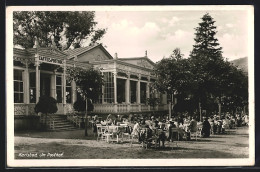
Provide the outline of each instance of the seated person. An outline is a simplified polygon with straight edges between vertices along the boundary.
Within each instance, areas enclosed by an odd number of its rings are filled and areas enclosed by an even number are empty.
[[[141,122],[137,121],[134,126],[133,129],[132,133],[130,134],[133,136],[137,136],[138,137],[138,141],[140,141],[140,130],[141,128],[139,123]]]
[[[222,132],[222,122],[223,121],[219,120],[217,122],[217,134],[221,134]]]
[[[177,126],[173,123],[175,122],[171,120],[168,122],[170,122],[166,127],[166,134],[167,138],[169,141],[173,141],[173,134],[172,130],[173,128],[177,128]]]
[[[196,122],[195,117],[192,117],[192,121],[191,119],[189,126],[189,131],[192,132],[196,132],[197,130],[197,120]]]
[[[107,125],[111,125],[113,122],[111,118],[106,120],[107,124]]]
[[[159,121],[156,119],[154,122],[154,126],[155,128],[159,128]]]
[[[157,131],[156,129],[156,135],[155,133],[157,140],[154,141],[158,143],[159,143],[159,147],[160,147],[160,143],[162,143],[162,147],[165,147],[165,141],[167,138],[165,133],[162,129],[158,129]]]

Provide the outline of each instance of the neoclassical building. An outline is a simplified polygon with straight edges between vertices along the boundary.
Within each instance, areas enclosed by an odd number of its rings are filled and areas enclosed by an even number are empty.
[[[45,95],[49,95],[57,100],[58,111],[57,114],[64,114],[73,113],[73,104],[77,99],[76,83],[72,82],[71,83],[66,80],[66,67],[71,66],[78,66],[86,69],[92,67],[100,69],[104,76],[105,83],[102,89],[102,94],[94,104],[94,109],[93,113],[103,114],[114,113],[133,113],[154,111],[165,111],[168,109],[167,102],[167,97],[165,94],[151,93],[149,85],[155,81],[155,76],[153,76],[152,71],[154,64],[147,56],[147,52],[144,57],[124,58],[118,58],[116,53],[113,58],[110,54],[101,44],[93,46],[74,49],[72,50],[60,51],[54,46],[45,48],[36,46],[30,49],[22,49],[14,48],[13,52],[14,74],[14,115],[31,115],[35,114],[34,107],[38,101],[40,96]],[[146,101],[150,96],[154,96],[160,98],[160,104],[155,107],[150,107]]]

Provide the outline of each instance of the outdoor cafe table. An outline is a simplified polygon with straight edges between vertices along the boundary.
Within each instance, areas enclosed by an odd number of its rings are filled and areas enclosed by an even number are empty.
[[[114,125],[100,126],[104,128],[105,128],[106,132],[105,130],[104,134],[106,137],[106,141],[109,142],[110,137],[108,137],[114,134],[116,134],[116,138],[117,136],[116,141],[118,144],[119,140],[119,134],[118,132],[123,129],[123,133],[128,126],[129,128],[129,125],[125,124],[121,125]]]

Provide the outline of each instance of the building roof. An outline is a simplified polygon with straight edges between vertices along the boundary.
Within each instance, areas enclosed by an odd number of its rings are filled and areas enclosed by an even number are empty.
[[[32,54],[25,49],[13,48],[13,50],[14,56],[18,56],[26,58],[32,56]]]
[[[146,56],[142,57],[133,57],[123,58],[119,58],[117,59],[123,61],[136,60],[146,60],[153,65],[154,65],[156,64],[152,61]]]
[[[66,58],[68,55],[65,53],[55,48],[49,47],[40,47],[38,48],[33,48],[27,49],[28,52],[32,54],[36,54],[37,53],[41,56],[53,58],[62,59]]]
[[[69,55],[69,58],[72,58],[80,55],[93,49],[98,47],[102,49],[109,58],[109,59],[113,59],[113,58],[107,50],[100,44],[97,44],[93,46],[82,47],[74,49],[70,49],[63,51]]]

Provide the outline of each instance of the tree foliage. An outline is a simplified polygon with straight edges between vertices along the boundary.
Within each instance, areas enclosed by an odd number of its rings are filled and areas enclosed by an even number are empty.
[[[154,88],[163,93],[171,94],[175,94],[177,93],[181,95],[182,94],[186,94],[191,90],[192,90],[195,84],[194,83],[193,75],[191,71],[190,70],[191,66],[190,65],[189,59],[184,59],[182,53],[181,55],[180,49],[176,48],[173,52],[171,56],[168,58],[164,58],[160,61],[156,63],[154,70],[155,76],[156,74],[157,79],[153,85]]]
[[[146,100],[147,104],[153,108],[154,109],[160,102],[159,98],[153,97],[148,98]]]
[[[74,110],[78,111],[79,112],[84,112],[86,109],[86,99],[85,101],[82,97],[78,97],[77,100],[73,105]],[[93,111],[94,107],[91,101],[88,99],[87,102],[88,100],[87,106],[88,104],[87,110],[89,111]]]
[[[220,46],[216,37],[216,26],[214,26],[215,21],[213,19],[207,12],[202,18],[202,22],[195,29],[195,42],[189,58],[185,59],[178,48],[173,51],[172,55],[168,58],[164,58],[155,65],[154,72],[157,77],[157,81],[153,84],[154,88],[163,93],[166,93],[171,95],[175,93],[178,100],[173,110],[182,112],[187,111],[193,111],[198,108],[200,103],[201,108],[207,110],[207,112],[212,112],[218,110],[218,105],[222,105],[223,109],[228,110],[233,110],[240,106],[240,107],[246,105],[248,101],[248,79],[247,75],[222,57],[222,48]],[[198,104],[194,106],[190,106],[190,104]]]
[[[201,18],[202,20],[202,22],[198,24],[200,25],[194,29],[196,30],[195,36],[196,36],[194,40],[195,40],[195,44],[193,45],[193,49],[190,55],[193,58],[210,58],[213,60],[222,58],[222,47],[219,47],[218,39],[216,37],[215,39],[216,32],[217,34],[216,27],[214,24],[215,22],[211,16],[207,13]]]
[[[190,55],[190,58],[192,66],[192,72],[195,76],[198,86],[194,93],[194,97],[205,106],[209,105],[210,99],[215,99],[215,103],[221,104],[224,97],[229,97],[230,100],[237,96],[243,99],[247,100],[247,77],[239,70],[235,67],[229,62],[223,58],[222,53],[222,47],[219,46],[218,39],[215,37],[217,32],[214,24],[215,22],[211,16],[207,13],[202,17],[202,21],[196,29],[195,38],[195,44],[193,45],[193,49]],[[235,91],[239,89],[239,91]]]
[[[103,79],[102,73],[97,69],[92,68],[88,69],[87,70],[79,67],[68,67],[67,70],[67,78],[69,81],[73,81],[74,80],[77,86],[77,90],[83,98],[87,98],[93,100],[97,100],[98,98],[102,93],[102,86],[104,82]]]
[[[71,47],[76,48],[81,47],[87,40],[91,44],[95,43],[102,38],[106,31],[105,29],[96,29],[95,27],[97,23],[94,19],[95,17],[95,12],[91,11],[85,12],[78,11],[74,12],[64,11],[59,11],[55,12],[49,11],[18,11],[13,13],[14,39],[14,45],[19,45],[25,48],[32,48],[35,41],[36,36],[41,47],[45,47],[49,46],[52,42],[52,37],[56,45],[59,49],[67,49]]]

